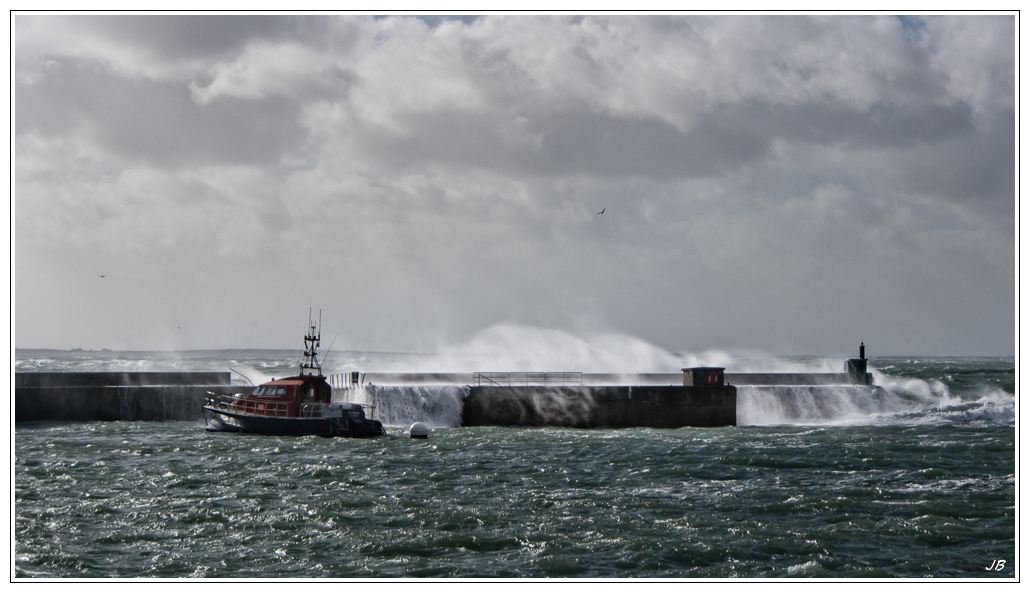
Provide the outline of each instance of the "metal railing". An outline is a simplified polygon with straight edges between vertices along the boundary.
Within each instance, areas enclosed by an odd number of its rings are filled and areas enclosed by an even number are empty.
[[[227,395],[216,395],[207,399],[207,405],[221,411],[270,417],[289,417],[289,402],[273,401],[266,402]],[[343,412],[341,404],[310,403],[304,403],[300,405],[299,417],[306,418],[339,418]]]
[[[319,418],[338,417],[342,416],[342,409],[339,404],[335,405],[318,403],[309,403],[301,405],[299,416],[305,418]]]
[[[330,386],[334,389],[352,389],[360,386],[360,377],[354,377],[358,373],[353,373],[331,374],[328,376]]]
[[[583,386],[583,372],[478,372],[473,374],[473,386]]]
[[[229,412],[276,417],[288,417],[289,410],[289,406],[288,402],[284,402],[270,401],[266,402],[224,395],[220,395],[208,399],[208,405],[221,410]]]

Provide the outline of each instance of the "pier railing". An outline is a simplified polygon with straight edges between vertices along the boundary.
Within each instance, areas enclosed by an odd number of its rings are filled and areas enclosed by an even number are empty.
[[[473,386],[583,386],[583,372],[478,372],[473,374]]]
[[[353,373],[334,374],[330,374],[328,378],[330,386],[334,389],[352,389],[360,386],[360,381],[359,374],[352,372]]]
[[[218,410],[255,415],[277,417],[288,417],[288,403],[272,401],[267,402],[237,398],[232,396],[212,394],[212,397],[208,398],[207,405]]]

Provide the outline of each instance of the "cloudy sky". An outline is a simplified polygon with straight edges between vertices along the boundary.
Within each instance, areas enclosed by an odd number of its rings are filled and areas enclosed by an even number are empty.
[[[425,352],[499,335],[629,336],[674,352],[748,348],[771,353],[852,354],[862,339],[874,354],[1013,354],[1015,337],[1015,22],[1013,16],[486,16],[477,18],[329,16],[16,16],[14,25],[15,345],[22,348],[298,348],[310,307],[322,311],[325,333],[340,333],[334,348]]]

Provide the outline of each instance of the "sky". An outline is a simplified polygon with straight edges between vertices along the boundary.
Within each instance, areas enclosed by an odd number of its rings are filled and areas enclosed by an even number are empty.
[[[854,356],[862,340],[871,355],[1013,355],[1016,341],[1016,120],[1015,17],[1003,15],[912,16],[488,15],[479,17],[203,15],[18,15],[14,16],[14,334],[16,348],[114,349],[299,348],[310,310],[322,316],[323,345],[335,334],[335,349],[432,352],[460,345],[515,348],[541,340],[618,342],[681,353],[723,350]]]

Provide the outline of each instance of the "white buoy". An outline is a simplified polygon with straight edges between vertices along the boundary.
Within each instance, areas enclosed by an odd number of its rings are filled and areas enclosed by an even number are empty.
[[[410,438],[428,438],[429,434],[429,430],[427,426],[420,422],[416,422],[410,426],[409,430],[409,434]]]

